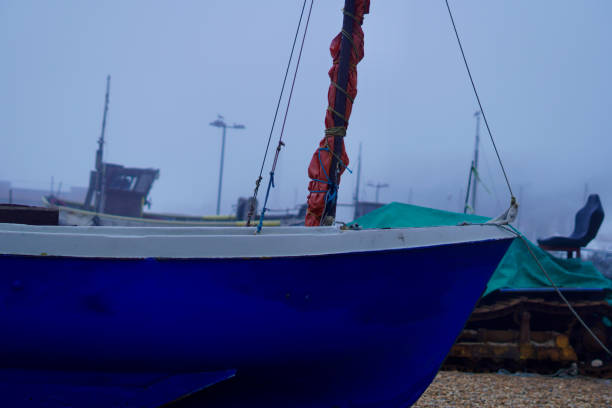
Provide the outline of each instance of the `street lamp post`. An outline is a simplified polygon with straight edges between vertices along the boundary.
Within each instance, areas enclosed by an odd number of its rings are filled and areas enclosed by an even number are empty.
[[[389,186],[387,183],[381,183],[379,182],[375,184],[371,182],[370,181],[367,185],[376,189],[376,201],[378,204],[379,200],[379,192],[381,188],[385,188]]]
[[[218,115],[217,119],[209,124],[210,126],[222,128],[222,141],[221,152],[220,167],[218,189],[217,203],[216,210],[216,214],[219,215],[220,213],[220,206],[222,186],[223,173],[224,159],[224,155],[226,135],[226,131],[228,128],[233,129],[245,129],[245,126],[240,124],[227,125],[224,120],[223,116]]]

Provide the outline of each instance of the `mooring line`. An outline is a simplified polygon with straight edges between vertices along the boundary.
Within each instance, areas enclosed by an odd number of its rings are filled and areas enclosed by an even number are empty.
[[[491,141],[506,182],[511,196],[511,202],[515,202],[515,198],[505,169],[495,142],[484,110],[468,63],[449,4],[448,0],[444,0],[446,5],[452,25],[459,47],[471,84],[481,112]],[[513,227],[508,224],[506,225],[497,225],[501,228],[512,233],[522,240],[532,257],[536,262],[539,268],[544,274],[551,285],[555,290],[558,295],[568,307],[574,316],[593,338],[602,348],[608,355],[612,356],[612,353],[600,339],[595,334],[579,315],[551,278],[531,248],[527,240]]]
[[[523,243],[527,248],[530,254],[537,264],[539,268],[544,274],[551,285],[555,290],[559,297],[562,299],[574,316],[579,322],[608,355],[612,356],[612,352],[606,346],[596,335],[580,316],[554,282],[541,263],[531,248],[528,241],[513,227],[509,225],[505,226],[499,226],[499,227],[516,235]]]
[[[495,142],[486,116],[469,67],[463,48],[455,23],[448,1],[449,0],[445,0],[446,5],[452,24],[455,35],[456,36],[461,53],[469,78],[481,112],[496,155],[506,181],[511,197],[514,197],[514,195],[505,169],[503,164],[497,147]]]

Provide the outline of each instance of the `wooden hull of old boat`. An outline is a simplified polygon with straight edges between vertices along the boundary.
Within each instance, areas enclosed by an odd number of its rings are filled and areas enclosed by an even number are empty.
[[[218,227],[232,227],[245,226],[247,222],[230,215],[189,216],[185,215],[144,213],[139,217],[124,216],[112,214],[100,213],[84,209],[82,204],[68,201],[61,201],[52,197],[42,197],[43,205],[49,208],[56,208],[59,212],[59,225],[66,226],[104,226],[127,227]],[[264,220],[264,226],[281,226],[281,220]],[[282,221],[286,225],[293,225],[302,220],[287,217]]]
[[[449,227],[406,230],[343,231],[315,228],[264,235],[203,232],[173,230],[174,236],[137,228],[128,235],[119,230],[58,228],[12,226],[4,234],[0,228],[0,300],[0,325],[5,329],[0,339],[0,360],[5,370],[18,369],[20,373],[46,371],[107,373],[162,373],[166,376],[237,370],[237,377],[215,394],[215,386],[194,399],[209,398],[211,406],[402,406],[413,403],[432,380],[513,238],[508,233],[491,226]],[[29,385],[17,393],[44,400],[58,390]],[[191,257],[193,249],[207,242],[218,247],[199,251],[225,253],[221,256]],[[341,242],[339,248],[323,254],[314,241]],[[80,387],[64,385],[65,402]],[[8,395],[20,388],[6,382],[2,394]],[[162,248],[164,242],[183,245],[182,249]],[[87,406],[108,406],[108,400],[98,405],[92,399]],[[243,391],[229,391],[233,385]]]

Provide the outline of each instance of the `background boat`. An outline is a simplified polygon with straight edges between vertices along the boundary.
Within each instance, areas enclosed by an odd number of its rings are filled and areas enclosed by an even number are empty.
[[[246,220],[233,215],[222,215],[194,216],[175,214],[144,212],[139,216],[129,216],[105,213],[100,213],[84,208],[83,204],[60,199],[53,196],[44,196],[42,200],[44,205],[50,208],[57,208],[59,212],[59,224],[66,226],[90,226],[94,225],[107,226],[127,226],[134,227],[138,226],[165,227],[192,226],[246,226]],[[303,221],[295,215],[290,214],[263,221],[265,226],[291,225]]]

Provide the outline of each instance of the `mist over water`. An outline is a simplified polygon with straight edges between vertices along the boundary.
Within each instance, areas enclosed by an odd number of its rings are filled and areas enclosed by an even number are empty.
[[[177,213],[208,214],[215,212],[221,143],[221,130],[208,125],[221,113],[229,123],[244,123],[246,130],[228,130],[221,212],[230,213],[238,198],[253,193],[302,1],[183,1],[179,2],[111,1],[106,2],[5,0],[0,5],[0,45],[5,63],[0,65],[0,136],[0,179],[24,187],[47,188],[51,178],[67,186],[87,186],[100,130],[106,74],[112,75],[105,159],[131,167],[154,167],[162,171],[151,192],[152,210]],[[599,235],[612,238],[612,186],[610,182],[612,63],[610,48],[612,3],[604,0],[586,2],[532,1],[495,2],[474,0],[450,3],[484,107],[521,209],[516,225],[531,238],[572,231],[574,215],[589,193],[599,193],[607,215]],[[398,201],[462,212],[469,167],[473,153],[476,104],[443,1],[390,1],[374,2],[364,22],[366,58],[359,64],[358,92],[346,140],[353,173],[343,175],[339,203],[351,203],[354,193],[359,142],[363,144],[361,200],[374,201],[376,191],[366,183],[389,183],[379,194],[382,202]],[[316,2],[286,128],[285,138],[269,208],[292,208],[306,201],[308,163],[322,135],[331,60],[327,47],[340,28],[342,0]],[[477,213],[496,217],[509,206],[509,194],[484,126],[481,130],[480,173]],[[350,221],[351,210],[343,206],[338,219]]]

